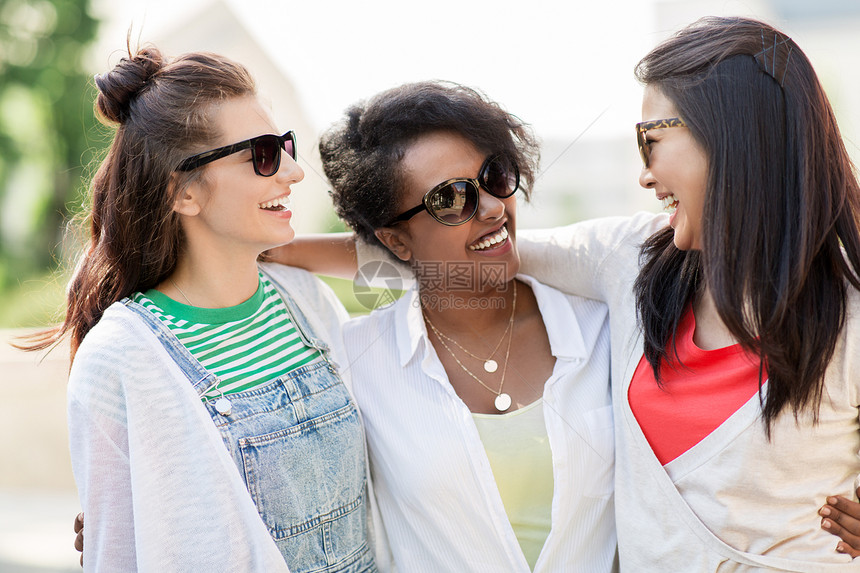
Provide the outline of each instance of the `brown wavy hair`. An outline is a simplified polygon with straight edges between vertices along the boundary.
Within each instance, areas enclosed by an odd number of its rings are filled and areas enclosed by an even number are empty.
[[[35,334],[18,347],[27,350],[38,350],[52,346],[66,335],[70,335],[72,359],[86,334],[99,320],[109,305],[135,292],[152,288],[173,272],[184,241],[178,217],[172,208],[176,196],[195,178],[205,177],[205,169],[184,173],[175,171],[183,159],[212,145],[219,135],[212,121],[213,111],[219,102],[256,93],[254,80],[243,66],[219,55],[207,53],[190,53],[168,61],[156,47],[144,47],[122,59],[110,72],[94,77],[99,93],[94,106],[100,121],[116,128],[112,143],[90,186],[91,205],[87,219],[90,239],[68,286],[64,321],[57,327]]]
[[[768,378],[767,396],[762,396],[763,371],[758,379],[767,433],[783,408],[790,407],[795,417],[807,409],[817,422],[825,373],[846,320],[848,288],[860,289],[860,188],[828,100],[807,57],[791,39],[769,25],[749,18],[711,18],[699,19],[652,50],[636,66],[637,79],[659,90],[671,101],[708,157],[708,181],[704,208],[701,251],[680,251],[674,246],[671,227],[658,232],[642,246],[643,265],[635,285],[638,313],[645,337],[645,355],[659,380],[659,363],[669,359],[680,318],[704,281],[712,292],[719,316],[740,345],[759,356]]]

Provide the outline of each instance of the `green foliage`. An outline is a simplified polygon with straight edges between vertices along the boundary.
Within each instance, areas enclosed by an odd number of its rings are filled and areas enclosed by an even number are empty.
[[[65,285],[68,279],[67,273],[47,272],[39,276],[35,276],[7,289],[0,298],[0,328],[17,327],[46,327],[61,321],[65,294]],[[366,314],[371,311],[356,298],[353,282],[349,280],[324,276],[319,277],[330,286],[351,316]],[[375,288],[369,289],[369,293],[384,294],[386,289]],[[387,292],[399,298],[403,292]],[[367,288],[364,295],[368,294]]]
[[[85,50],[96,34],[97,22],[88,13],[88,0],[0,0],[0,151],[0,297],[32,277],[41,276],[56,265],[56,248],[61,243],[63,225],[84,202],[86,168],[105,147],[106,141],[91,141],[96,123],[93,112],[95,89],[83,65]]]
[[[356,316],[366,314],[372,310],[360,302],[356,297],[353,281],[339,278],[324,276],[321,275],[318,277],[330,287],[351,316]],[[387,294],[398,298],[406,291],[392,291],[382,288],[373,287],[373,288],[363,290],[365,295],[364,300],[368,300],[369,293],[373,299],[373,294],[380,295]],[[381,302],[387,298],[379,296]]]
[[[46,327],[61,321],[65,294],[65,285],[69,277],[53,271],[49,271],[40,276],[35,276],[9,286],[0,297],[0,328],[33,327]]]

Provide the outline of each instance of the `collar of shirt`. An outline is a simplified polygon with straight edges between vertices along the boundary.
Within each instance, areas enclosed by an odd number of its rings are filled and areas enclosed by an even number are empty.
[[[533,290],[546,328],[553,356],[562,360],[587,360],[595,340],[586,341],[573,310],[565,300],[567,295],[545,285],[526,275],[518,275],[517,279],[526,284]],[[396,303],[394,324],[397,331],[396,336],[400,364],[403,368],[416,356],[422,343],[426,346],[428,340],[426,327],[420,305],[417,284],[413,285]],[[591,338],[596,338],[596,333],[592,333]]]

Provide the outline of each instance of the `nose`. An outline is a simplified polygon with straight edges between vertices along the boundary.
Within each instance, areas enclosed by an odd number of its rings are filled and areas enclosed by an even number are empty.
[[[288,185],[300,182],[304,177],[304,171],[292,157],[290,154],[282,150],[281,155],[281,162],[276,176],[279,182]]]
[[[648,189],[653,188],[656,184],[656,180],[651,172],[650,168],[643,166],[639,176],[639,183],[643,188]]]
[[[506,205],[505,200],[499,198],[487,192],[483,188],[479,187],[479,195],[478,210],[476,216],[479,220],[493,220],[501,218],[505,214]]]

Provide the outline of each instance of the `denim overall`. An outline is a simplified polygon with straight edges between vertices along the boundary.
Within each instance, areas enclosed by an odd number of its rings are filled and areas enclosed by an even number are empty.
[[[227,395],[232,405],[229,415],[218,414],[212,401],[204,402],[244,480],[257,509],[292,573],[361,573],[377,571],[367,537],[367,498],[364,436],[356,407],[328,355],[329,347],[316,336],[309,323],[292,298],[270,277],[270,282],[276,287],[303,342],[319,350],[323,358],[294,370],[275,380],[247,391]],[[142,318],[185,374],[199,396],[216,384],[218,379],[202,366],[155,315],[126,298],[123,303]]]

